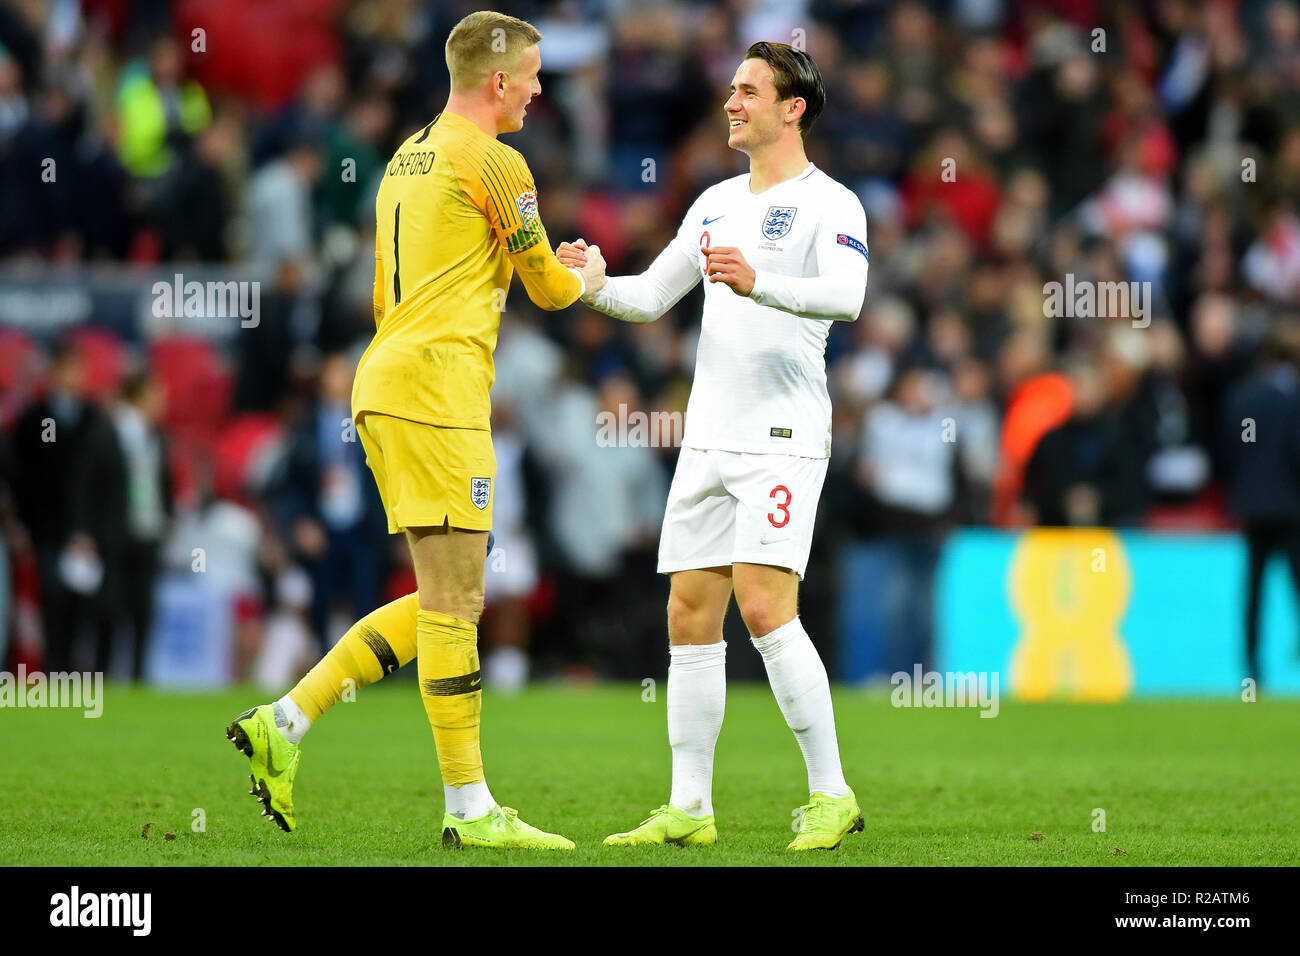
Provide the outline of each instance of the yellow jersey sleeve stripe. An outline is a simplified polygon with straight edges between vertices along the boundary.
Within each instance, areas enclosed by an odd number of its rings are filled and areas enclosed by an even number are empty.
[[[514,191],[521,193],[525,192],[530,188],[527,181],[530,177],[523,175],[517,158],[509,153],[503,151],[493,158],[494,164],[500,167],[500,172]]]
[[[496,182],[508,202],[509,212],[513,213],[515,209],[513,199],[524,191],[514,189],[507,176],[491,158],[485,154],[482,159],[484,176],[489,176]]]
[[[517,217],[514,213],[514,205],[503,182],[496,176],[484,161],[480,169],[480,174],[484,185],[493,197],[498,219],[503,229],[507,228],[515,223]]]
[[[516,217],[512,215],[514,204],[510,201],[504,184],[500,179],[493,176],[487,162],[485,154],[468,151],[476,165],[480,181],[487,192],[496,211],[498,221],[503,230],[512,225]]]
[[[489,151],[488,158],[493,168],[500,176],[510,190],[515,193],[524,193],[534,188],[533,178],[521,154],[502,144],[498,144],[497,148]]]
[[[522,196],[535,191],[530,172],[520,154],[502,146],[483,157],[484,170],[505,186],[508,196]],[[530,228],[529,224],[523,222],[516,203],[511,198],[508,218],[502,217],[502,228],[506,235],[506,248],[509,253],[523,252],[533,247],[546,236],[539,220],[535,224],[536,228]]]

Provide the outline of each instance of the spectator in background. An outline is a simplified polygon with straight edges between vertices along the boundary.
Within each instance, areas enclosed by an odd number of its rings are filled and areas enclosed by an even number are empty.
[[[881,539],[876,546],[888,552],[888,580],[874,582],[882,591],[886,640],[883,665],[885,671],[909,670],[918,663],[928,670],[933,654],[933,587],[943,530],[950,520],[958,495],[957,443],[960,439],[960,424],[951,429],[938,405],[940,383],[933,371],[913,366],[900,372],[891,398],[868,411],[864,424],[857,478],[872,505],[874,529]]]
[[[1152,451],[1147,467],[1147,478],[1153,495],[1162,502],[1186,502],[1200,494],[1210,479],[1210,458],[1206,448],[1210,433],[1205,423],[1197,420],[1188,398],[1183,373],[1185,359],[1183,343],[1176,326],[1168,320],[1158,320],[1149,327],[1151,366],[1148,382],[1154,413]]]
[[[247,213],[250,263],[259,271],[274,278],[276,289],[287,294],[298,291],[314,263],[314,229],[312,192],[324,172],[321,147],[317,138],[304,134],[291,139],[283,155],[260,168],[249,183]]]
[[[73,668],[74,644],[92,622],[102,618],[97,604],[105,571],[102,547],[106,536],[118,540],[110,523],[124,512],[124,491],[115,480],[112,453],[116,450],[113,429],[97,406],[86,395],[85,368],[80,354],[70,342],[60,340],[50,351],[47,394],[22,413],[15,427],[13,446],[17,472],[15,488],[19,519],[28,532],[38,561],[47,671],[67,671]]]
[[[11,628],[10,624],[15,604],[11,573],[14,565],[30,547],[25,531],[17,522],[14,495],[14,465],[9,438],[6,432],[0,429],[0,670],[10,670],[8,660]]]
[[[1294,303],[1300,300],[1300,219],[1288,203],[1279,203],[1268,215],[1265,226],[1258,238],[1252,243],[1242,263],[1242,270],[1247,282],[1257,291],[1279,302]]]
[[[147,646],[154,618],[155,593],[159,574],[160,551],[173,510],[173,500],[168,445],[159,427],[164,404],[163,386],[148,370],[132,374],[123,384],[121,398],[114,411],[114,420],[125,471],[125,531],[116,553],[108,557],[117,570],[119,604],[116,616],[129,630],[131,641],[131,675],[136,681],[143,680]]]
[[[346,353],[332,353],[321,361],[317,398],[291,436],[282,474],[274,490],[280,526],[288,530],[295,557],[307,566],[312,583],[311,623],[324,651],[339,637],[330,632],[330,615],[342,601],[349,621],[361,619],[382,603],[382,564],[387,525],[351,420],[351,394],[355,364]]]
[[[1104,515],[1105,523],[1117,526],[1139,526],[1152,502],[1150,463],[1158,445],[1161,414],[1154,378],[1150,373],[1152,336],[1148,328],[1135,328],[1126,320],[1109,325],[1100,349],[1106,400],[1105,415],[1113,444],[1114,468]]]
[[[1260,613],[1264,573],[1274,552],[1286,557],[1294,592],[1300,597],[1300,372],[1300,323],[1293,319],[1279,325],[1261,349],[1257,370],[1229,392],[1222,424],[1226,475],[1232,512],[1241,525],[1248,553],[1245,614],[1245,655],[1249,675],[1263,686],[1259,657]]]
[[[251,165],[260,167],[277,159],[297,140],[305,136],[322,141],[334,131],[344,104],[347,91],[343,72],[337,64],[324,63],[312,70],[303,81],[300,95],[268,119],[264,127],[251,146]]]
[[[825,126],[841,146],[846,182],[879,178],[896,179],[902,171],[902,159],[908,145],[906,128],[891,95],[889,74],[882,62],[863,62],[851,65],[847,72],[848,82],[842,98],[834,98],[827,104]]]
[[[1237,305],[1231,296],[1221,293],[1206,292],[1197,297],[1191,311],[1189,336],[1192,347],[1188,370],[1193,392],[1192,413],[1195,418],[1207,422],[1210,429],[1217,429],[1223,420],[1227,396],[1230,390],[1250,373],[1250,351],[1243,345]],[[1222,478],[1231,464],[1226,456],[1239,454],[1240,449],[1234,445],[1226,448],[1221,441],[1211,441],[1210,445],[1215,476]]]
[[[205,675],[210,680],[244,679],[246,667],[263,642],[259,618],[269,603],[259,564],[270,537],[256,513],[232,497],[222,497],[214,486],[215,476],[209,466],[203,464],[197,474],[196,505],[179,513],[164,546],[163,558],[168,573],[159,610],[162,651],[152,655],[151,667],[185,674],[189,682],[195,681],[191,660],[207,658],[221,669]],[[195,646],[197,642],[211,642],[216,653]],[[222,487],[219,491],[229,495],[234,489]]]
[[[0,105],[0,206],[5,211],[0,226],[0,244],[7,248],[26,246],[25,251],[54,250],[61,239],[66,243],[76,224],[75,194],[77,184],[76,135],[75,123],[69,122],[72,103],[62,90],[53,87],[38,95],[35,109],[29,114],[24,104],[21,116],[4,117],[4,107]],[[0,49],[0,103],[3,103],[7,72],[4,52]],[[60,250],[63,254],[79,252],[74,242]],[[46,173],[42,188],[35,188],[40,173]],[[64,174],[62,181],[56,176],[61,167]],[[19,119],[18,125],[9,128],[9,123]]]
[[[974,358],[965,358],[958,361],[951,373],[953,392],[950,413],[955,425],[958,453],[962,475],[964,493],[960,517],[963,524],[988,524],[992,487],[997,468],[999,419],[996,406],[991,397],[991,375],[986,366]]]
[[[624,430],[621,447],[597,442],[602,411],[614,423],[627,422],[634,411],[645,410],[634,384],[621,372],[613,372],[602,381],[598,395],[574,380],[561,387],[552,404],[551,440],[535,449],[547,473],[551,493],[549,530],[559,552],[558,595],[560,636],[571,644],[581,660],[603,672],[627,678],[644,672],[634,657],[648,646],[642,633],[632,628],[644,622],[662,636],[662,622],[633,612],[652,575],[667,487],[645,429],[643,441]]]
[[[316,275],[315,252],[315,229],[312,193],[324,170],[320,143],[311,136],[301,135],[290,141],[285,153],[259,170],[249,184],[246,210],[250,263],[262,282],[258,326],[242,329],[236,338],[240,357],[234,404],[241,410],[272,410],[285,395],[290,369],[295,311],[305,306],[298,298],[308,292]]]
[[[197,138],[194,149],[182,156],[174,175],[170,177],[158,204],[158,214],[163,242],[162,251],[164,259],[212,263],[224,262],[228,257],[227,233],[229,225],[230,203],[227,194],[227,171],[240,165],[240,129],[236,120],[228,115],[219,115]]]
[[[1105,523],[1128,504],[1120,498],[1121,485],[1119,474],[1126,451],[1120,444],[1119,431],[1112,418],[1106,415],[1106,384],[1102,368],[1092,356],[1080,355],[1069,363],[1069,377],[1073,399],[1069,419],[1046,432],[1037,444],[1025,469],[1025,495],[1033,511],[1034,523],[1047,526],[1097,526]]]
[[[80,79],[69,72],[57,74],[37,95],[33,110],[6,148],[0,135],[0,210],[0,249],[26,254],[43,253],[61,259],[121,258],[127,251],[130,223],[125,185],[127,177],[101,130],[95,125],[89,96]]]
[[[485,577],[484,654],[482,665],[485,683],[491,688],[508,692],[519,691],[527,682],[530,669],[527,652],[531,634],[527,601],[538,583],[538,560],[527,520],[527,501],[525,446],[511,405],[494,400],[492,410],[493,447],[497,465],[493,514],[494,549],[488,554]]]
[[[274,536],[266,535],[262,541],[261,567],[268,597],[263,626],[243,629],[242,634],[250,639],[248,645],[240,648],[240,674],[247,674],[252,683],[269,690],[296,681],[308,668],[318,653],[318,632],[314,634],[312,624],[314,596],[311,578],[302,568],[291,562],[281,542]]]
[[[29,104],[23,88],[23,73],[21,64],[0,44],[0,146],[5,146],[11,141],[27,120],[29,112]]]
[[[348,110],[343,121],[333,126],[324,142],[326,149],[325,173],[319,181],[318,202],[320,219],[324,227],[335,225],[349,227],[372,215],[378,183],[385,170],[386,154],[381,152],[391,132],[393,118],[391,104],[382,97],[370,96],[354,103]]]
[[[119,155],[123,165],[132,176],[141,179],[156,179],[169,171],[176,159],[178,145],[182,146],[210,122],[211,112],[205,92],[197,82],[184,79],[183,49],[172,36],[162,36],[152,42],[147,63],[136,61],[127,67],[118,90],[116,101],[119,130]]]
[[[829,375],[836,389],[835,399],[859,415],[871,403],[881,399],[894,379],[903,355],[916,331],[915,313],[905,300],[892,297],[880,297],[870,302],[866,312],[854,325],[850,333],[855,339],[852,351],[832,366]]]
[[[1099,59],[1086,48],[1080,34],[1046,17],[1039,19],[1040,29],[1030,38],[1028,51],[1033,61],[1033,71],[1024,84],[1023,110],[1030,120],[1025,129],[1027,142],[1034,144],[1042,159],[1041,167],[1051,173],[1050,213],[1054,219],[1068,214],[1102,183],[1107,169],[1096,160],[1102,150],[1102,131],[1106,110],[1105,93],[1101,84]]]
[[[85,422],[78,436],[70,503],[71,534],[68,548],[59,565],[74,608],[82,609],[90,625],[94,645],[93,670],[108,674],[112,669],[116,631],[123,612],[127,568],[123,559],[127,546],[130,515],[128,510],[131,478],[115,422],[109,413],[93,400],[85,402]],[[76,630],[70,630],[70,641],[77,638]]]
[[[999,353],[999,373],[1006,394],[1000,442],[1001,459],[993,490],[992,517],[996,524],[1017,526],[1033,520],[1021,510],[1020,502],[1025,480],[1025,469],[1042,436],[1068,419],[1072,401],[1070,379],[1048,368],[1048,353],[1042,334],[1036,330],[1024,329],[1013,334]]]
[[[955,129],[945,129],[936,136],[925,151],[919,155],[902,187],[908,224],[915,227],[940,218],[957,225],[972,244],[981,247],[988,239],[1000,199],[1000,187],[977,151],[972,148],[967,138]]]

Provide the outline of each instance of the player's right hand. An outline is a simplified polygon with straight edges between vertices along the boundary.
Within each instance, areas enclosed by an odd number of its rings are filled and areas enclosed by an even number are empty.
[[[582,274],[587,286],[586,295],[590,296],[601,290],[607,281],[606,264],[598,245],[593,245],[587,248],[583,242],[586,264],[578,269]]]
[[[556,250],[556,254],[562,264],[567,267],[580,269],[587,264],[587,257],[586,252],[587,246],[584,240],[579,239],[574,243],[562,242]]]

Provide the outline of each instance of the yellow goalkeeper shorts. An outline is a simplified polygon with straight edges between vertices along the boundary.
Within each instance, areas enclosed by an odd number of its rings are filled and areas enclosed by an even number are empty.
[[[408,528],[445,526],[472,531],[491,531],[493,488],[496,464],[490,430],[439,427],[372,412],[362,414],[355,426],[376,481],[387,518],[389,533],[395,534]]]

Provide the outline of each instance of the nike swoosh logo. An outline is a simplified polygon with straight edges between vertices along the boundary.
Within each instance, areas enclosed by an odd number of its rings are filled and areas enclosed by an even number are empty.
[[[760,545],[769,545],[779,543],[790,540],[789,536],[778,538],[769,538],[763,535],[760,539]]]
[[[713,222],[717,221],[725,216],[726,215],[715,217],[711,218],[703,218],[703,225],[707,226]]]

